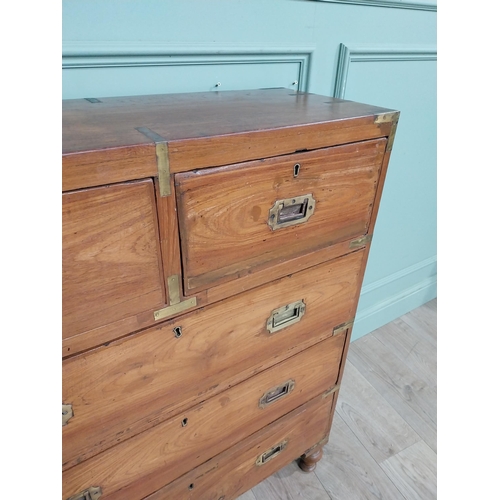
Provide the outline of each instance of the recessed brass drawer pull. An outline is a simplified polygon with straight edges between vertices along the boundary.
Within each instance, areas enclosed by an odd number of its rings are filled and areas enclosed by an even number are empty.
[[[68,498],[67,500],[96,500],[100,498],[102,494],[102,492],[101,487],[91,487],[79,493]]]
[[[267,321],[267,329],[270,333],[274,333],[300,321],[305,313],[306,305],[303,300],[300,300],[273,310]]]
[[[270,404],[281,399],[292,392],[296,383],[291,379],[281,384],[270,389],[262,396],[259,402],[259,408],[265,408]]]
[[[314,213],[316,202],[312,194],[305,194],[307,195],[298,196],[293,198],[277,200],[269,212],[268,224],[273,231],[282,228],[306,222]]]
[[[285,440],[263,453],[258,457],[256,461],[256,465],[259,466],[263,465],[277,456],[285,449],[288,443],[288,440]]]

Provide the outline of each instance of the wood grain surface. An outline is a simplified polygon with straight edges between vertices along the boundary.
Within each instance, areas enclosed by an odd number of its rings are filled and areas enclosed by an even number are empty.
[[[350,241],[373,231],[386,173],[398,113],[382,108],[284,89],[71,100],[63,102],[63,352],[63,404],[72,404],[73,416],[63,430],[63,499],[92,486],[100,486],[105,500],[178,499],[232,500],[243,494],[250,500],[300,497],[300,472],[290,469],[290,462],[302,455],[317,457],[322,447],[328,448],[328,434],[339,395],[337,388],[346,367],[351,328],[332,336],[334,328],[354,317],[370,245],[353,250]],[[421,371],[422,362],[432,354],[432,340],[411,338],[411,320],[398,326],[408,334],[383,336],[354,354],[351,404],[342,404],[340,426],[347,423],[371,458],[360,463],[371,467],[375,463],[373,484],[369,477],[354,492],[378,495],[386,477],[401,482],[410,461],[417,457],[407,492],[426,494],[425,488],[419,490],[418,477],[433,476],[419,461],[429,454],[419,436],[434,450],[435,433],[433,371]],[[278,201],[312,194],[316,208],[308,222],[272,231],[268,224],[269,210]],[[272,311],[302,299],[306,306],[304,318],[272,335],[265,327]],[[165,142],[172,195],[160,196],[155,147],[156,141]],[[198,304],[192,309],[155,325],[153,311],[195,295]],[[309,500],[322,500],[335,495],[323,486],[337,479],[312,473],[306,481]],[[257,458],[286,438],[286,448],[265,465],[256,463]],[[362,408],[366,398],[381,411],[370,419]],[[182,285],[177,292],[165,285],[171,276],[179,276]],[[358,464],[351,468],[348,454],[343,479],[363,468]],[[279,396],[267,405],[261,402],[267,393]],[[387,498],[401,498],[389,486]],[[279,393],[284,384],[291,384],[292,391]],[[414,371],[404,371],[406,358]],[[138,131],[150,129],[149,137]],[[400,419],[409,417],[406,428]]]
[[[391,130],[391,122],[376,123],[376,116],[392,111],[387,109],[329,97],[280,89],[101,98],[98,103],[91,103],[85,99],[64,100],[62,106],[63,190],[78,189],[131,179],[139,179],[152,176],[156,170],[155,147],[153,141],[135,129],[145,126],[168,141],[171,172],[178,172],[292,153],[298,150],[311,149],[387,136]]]
[[[277,261],[290,258],[365,234],[369,223],[377,186],[378,177],[385,150],[386,139],[359,143],[243,164],[175,175],[178,204],[185,289],[185,293],[192,293],[270,266]],[[315,211],[307,222],[272,231],[268,225],[269,211],[277,200],[291,199],[311,193],[316,201]],[[296,163],[300,163],[299,175],[295,178],[293,168]]]
[[[164,303],[165,298],[153,184],[151,180],[147,180],[67,193],[63,195],[62,236],[63,272],[63,338],[67,339],[93,329],[134,316]]]
[[[281,497],[290,500],[301,500],[323,496],[317,491],[320,484],[328,498],[342,500],[350,499],[377,500],[393,499],[398,500],[434,500],[436,496],[436,453],[428,447],[424,439],[425,431],[421,421],[414,426],[405,419],[406,412],[391,393],[381,393],[376,389],[377,383],[373,385],[374,377],[363,375],[350,361],[349,354],[329,442],[323,447],[324,455],[312,474],[302,474],[295,463],[276,473],[251,490],[256,500],[273,500]],[[436,339],[437,300],[433,300],[366,336],[376,338],[397,356],[401,346],[392,346],[390,339],[400,331],[404,337],[406,331],[416,342],[420,339]],[[430,362],[425,356],[435,357],[426,349],[421,356],[411,359],[412,368],[407,367],[408,373],[415,372],[418,362],[422,371]],[[360,351],[370,350],[369,343],[360,344],[360,339],[353,343],[351,347],[360,345]],[[435,393],[425,393],[426,397],[435,398]]]
[[[354,317],[357,284],[364,251],[360,250],[351,254],[249,291],[220,303],[186,315],[126,339],[69,359],[63,362],[63,402],[73,405],[74,417],[63,429],[63,465],[67,468],[182,411],[331,336],[334,327]],[[307,307],[300,321],[272,334],[268,332],[266,324],[272,310],[302,299]],[[340,335],[335,349],[342,349],[345,336]],[[181,328],[182,336],[176,339],[174,332],[175,327]]]
[[[130,500],[153,493],[161,487],[218,454],[333,386],[337,380],[344,339],[334,336],[320,343],[198,405],[79,464],[63,472],[63,498],[67,498],[91,485],[100,485],[108,500]],[[296,386],[290,393],[263,408],[259,407],[259,401],[265,393],[288,380],[293,380]]]
[[[319,442],[328,431],[329,416],[332,404],[332,396],[324,398],[320,396],[310,401],[233,447],[186,474],[147,498],[146,500],[170,500],[174,499],[197,500],[232,500],[252,486],[256,486],[256,491],[260,496],[260,482],[274,472],[281,475],[290,468],[280,469],[294,460],[313,444]],[[286,448],[272,459],[260,466],[256,466],[256,460],[262,453],[287,440]],[[244,500],[249,494],[256,497],[250,492],[239,496],[239,500]],[[270,496],[266,499],[283,499],[287,496]],[[312,480],[318,479],[311,475]]]

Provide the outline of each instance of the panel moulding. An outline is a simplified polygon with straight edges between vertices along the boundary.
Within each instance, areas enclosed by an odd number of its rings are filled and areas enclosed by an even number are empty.
[[[437,51],[435,47],[364,47],[357,46],[351,47],[341,43],[339,53],[339,57],[336,74],[334,80],[333,97],[344,98],[345,94],[350,64],[358,62],[374,62],[391,61],[395,62],[406,61],[411,61],[415,62],[422,61],[433,61],[437,60]]]
[[[418,2],[407,0],[313,0],[316,1],[320,1],[332,3],[337,3],[358,5],[375,7],[398,8],[414,10],[437,11],[437,2],[434,0],[423,0]]]
[[[226,47],[205,45],[201,46],[193,46],[188,44],[180,46],[162,43],[127,42],[67,42],[63,44],[62,57],[62,71],[84,68],[101,68],[124,67],[205,65],[257,64],[262,63],[272,64],[289,63],[298,63],[299,67],[297,82],[297,90],[308,91],[310,69],[314,47],[308,46],[267,46],[234,44],[230,48]]]

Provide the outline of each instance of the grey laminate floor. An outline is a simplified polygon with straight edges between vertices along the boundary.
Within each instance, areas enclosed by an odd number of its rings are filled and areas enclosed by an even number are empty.
[[[360,499],[407,500],[436,499],[436,361],[436,331],[437,299],[432,301],[352,343],[350,349],[329,442],[324,448],[324,454],[315,471],[309,474],[302,472],[294,462],[243,495],[237,500],[356,500]]]

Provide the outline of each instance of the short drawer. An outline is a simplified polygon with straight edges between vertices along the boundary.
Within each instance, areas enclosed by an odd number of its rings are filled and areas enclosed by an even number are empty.
[[[184,293],[190,294],[271,266],[276,263],[365,234],[370,220],[386,143],[385,138],[240,164],[200,170],[175,175],[184,279]]]
[[[239,442],[322,393],[328,394],[338,381],[340,361],[344,347],[344,336],[334,336],[245,381],[206,401],[67,470],[63,474],[63,499],[67,498],[91,486],[100,487],[106,500],[136,500],[156,491],[165,485]]]
[[[324,443],[328,436],[333,394],[326,397],[319,396],[219,455],[191,471],[149,496],[145,500],[171,500],[175,499],[196,500],[233,500],[245,492],[299,457],[307,450],[320,442]]]
[[[145,180],[65,193],[62,198],[62,241],[62,265],[63,339],[67,339],[84,333],[163,306],[165,298],[154,188],[152,180]]]
[[[292,275],[165,323],[131,337],[63,361],[63,403],[72,405],[73,416],[63,428],[63,468],[68,468],[170,417],[331,336],[335,327],[354,317],[356,293],[365,253],[364,249]]]

